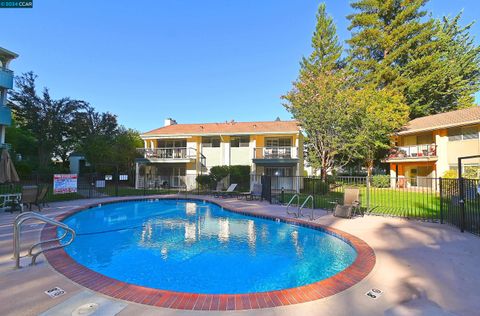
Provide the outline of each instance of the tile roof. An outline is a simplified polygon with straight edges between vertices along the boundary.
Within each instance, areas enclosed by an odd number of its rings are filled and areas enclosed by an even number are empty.
[[[406,126],[396,134],[402,135],[415,133],[423,131],[429,131],[444,128],[454,127],[480,123],[480,106],[475,106],[469,108],[438,114],[417,118],[408,122]]]
[[[296,121],[276,121],[254,122],[239,122],[231,121],[233,122],[213,123],[187,124],[176,124],[163,127],[146,132],[141,135],[145,137],[152,136],[185,135],[213,135],[228,134],[232,135],[237,134],[276,133],[297,133],[300,129]]]

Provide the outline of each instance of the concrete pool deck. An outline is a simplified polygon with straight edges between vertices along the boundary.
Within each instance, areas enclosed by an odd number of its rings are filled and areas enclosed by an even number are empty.
[[[116,308],[98,310],[98,315],[109,315],[105,310],[111,310],[110,314],[127,315],[199,315],[203,314],[248,315],[454,315],[477,315],[480,308],[480,278],[478,267],[480,260],[480,238],[467,233],[460,233],[457,228],[440,224],[412,221],[396,218],[369,216],[349,220],[336,218],[329,213],[318,210],[316,214],[319,218],[314,222],[347,232],[365,241],[374,249],[376,256],[376,265],[368,276],[357,284],[333,296],[305,303],[264,309],[237,311],[188,311],[154,307],[115,299],[89,290],[75,283],[53,269],[41,254],[37,266],[14,270],[12,256],[12,223],[17,213],[0,213],[0,303],[0,315],[62,315],[70,306],[77,307],[86,302],[98,301]],[[262,202],[204,197],[223,205],[280,217],[285,216],[285,207]],[[118,200],[122,198],[106,198],[108,199],[82,200],[53,203],[41,212],[53,218],[74,208],[108,200]],[[30,222],[22,230],[22,242],[24,249],[39,239],[43,225]],[[43,292],[54,287],[59,287],[67,291],[65,295],[52,299]],[[369,298],[364,294],[373,288],[383,290],[383,295],[376,299]],[[24,267],[28,261],[22,261]]]

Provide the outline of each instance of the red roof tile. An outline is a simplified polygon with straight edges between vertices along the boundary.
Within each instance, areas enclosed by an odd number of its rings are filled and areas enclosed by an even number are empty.
[[[236,122],[194,124],[176,124],[158,128],[142,134],[142,136],[180,135],[197,135],[220,134],[244,134],[251,133],[249,134],[262,133],[296,133],[299,131],[299,127],[296,121],[277,121],[255,122]]]
[[[400,131],[398,133],[399,135],[410,134],[423,131],[429,131],[439,129],[480,123],[480,106],[475,106],[469,108],[438,114],[422,117],[409,121],[405,127]]]

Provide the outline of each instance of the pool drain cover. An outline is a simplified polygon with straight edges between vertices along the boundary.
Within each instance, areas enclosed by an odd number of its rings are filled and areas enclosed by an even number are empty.
[[[99,307],[99,304],[95,303],[89,303],[82,305],[77,308],[72,312],[72,316],[85,316],[93,314]]]
[[[54,287],[54,288],[48,290],[44,292],[46,294],[52,298],[55,298],[63,295],[66,294],[66,291],[58,287]]]
[[[383,293],[381,290],[377,289],[372,289],[368,291],[365,295],[373,299],[376,299],[380,297]]]

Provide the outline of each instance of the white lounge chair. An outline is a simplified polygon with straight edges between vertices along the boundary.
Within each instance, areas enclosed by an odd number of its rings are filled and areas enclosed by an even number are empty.
[[[237,186],[237,184],[236,183],[232,183],[227,189],[226,191],[215,191],[214,193],[214,197],[225,197],[232,196],[234,193],[235,195],[235,189]]]

